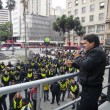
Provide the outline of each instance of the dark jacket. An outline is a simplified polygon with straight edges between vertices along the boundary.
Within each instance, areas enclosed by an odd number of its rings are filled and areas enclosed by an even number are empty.
[[[60,93],[60,84],[57,82],[55,82],[51,84],[50,88],[51,92],[56,93],[56,94]]]
[[[81,57],[77,57],[73,64],[73,66],[79,68],[80,72],[80,77],[79,75],[81,85],[84,86],[94,87],[97,86],[102,85],[104,72],[105,70],[106,62],[106,58],[105,54],[102,49],[101,47],[97,47],[93,48],[86,53],[85,56]]]

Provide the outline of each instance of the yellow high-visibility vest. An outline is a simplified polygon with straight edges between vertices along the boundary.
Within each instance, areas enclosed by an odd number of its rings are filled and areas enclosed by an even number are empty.
[[[67,87],[66,81],[64,84],[60,83],[61,90],[65,90]]]
[[[23,107],[22,106],[22,98],[19,102],[19,106],[17,106],[17,104],[15,100],[14,101],[14,109],[19,108]]]
[[[44,79],[46,76],[46,74],[42,73],[41,75]]]
[[[77,86],[75,85],[76,86],[71,86],[70,89],[73,93],[74,92],[77,90]]]
[[[45,89],[43,90],[49,90],[49,84],[44,84],[43,88]]]
[[[9,80],[9,74],[8,77],[3,76],[3,80],[6,82],[10,81]]]
[[[69,69],[69,72],[72,72],[73,68],[71,66]]]
[[[4,69],[6,67],[3,65],[1,65],[1,68]]]
[[[32,73],[28,73],[27,76],[28,78],[32,78]]]

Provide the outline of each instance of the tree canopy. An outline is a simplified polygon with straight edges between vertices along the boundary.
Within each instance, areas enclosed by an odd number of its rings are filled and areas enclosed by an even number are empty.
[[[3,6],[2,0],[0,0],[0,9],[4,8],[3,7],[2,4]]]
[[[10,26],[11,24],[12,23],[8,22],[4,24],[1,24],[0,27],[0,40],[4,41],[8,39],[11,34],[10,30]]]
[[[12,11],[15,7],[16,3],[15,0],[7,0],[6,5],[7,3],[6,8],[8,8],[9,11]]]
[[[85,32],[83,26],[82,26],[78,17],[74,18],[72,15],[68,17],[66,15],[62,15],[62,16],[57,18],[55,22],[53,24],[53,28],[55,31],[61,33],[59,34],[63,33],[64,36],[65,32],[69,32],[68,33],[72,30],[74,30],[78,36],[83,36],[81,35],[85,34]]]

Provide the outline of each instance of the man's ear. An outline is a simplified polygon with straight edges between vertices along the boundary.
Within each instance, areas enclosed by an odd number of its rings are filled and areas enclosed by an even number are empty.
[[[95,44],[94,41],[93,43],[92,41],[91,43],[94,48]]]

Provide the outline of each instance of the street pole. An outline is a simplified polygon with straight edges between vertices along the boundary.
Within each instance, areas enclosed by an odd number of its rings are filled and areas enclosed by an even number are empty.
[[[8,0],[9,6],[9,10],[10,22],[11,23],[10,28],[10,32],[11,34],[10,35],[12,43],[12,55],[14,55],[14,49],[13,42],[14,44],[13,39],[13,28],[12,21],[12,17],[11,10],[12,12],[11,7],[11,2],[12,1]]]
[[[24,5],[24,27],[25,31],[24,29],[25,33],[25,62],[27,59],[27,44],[26,31],[26,10]]]

